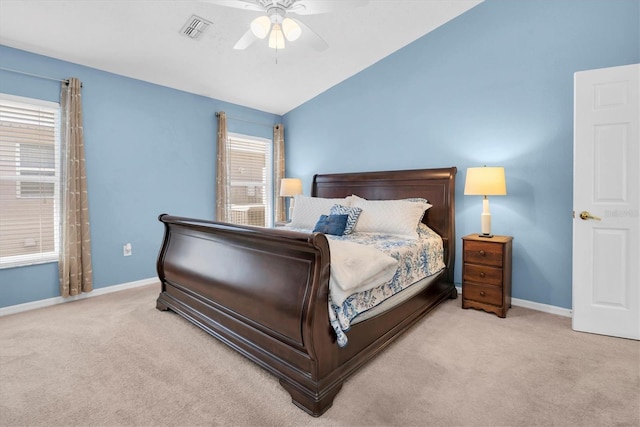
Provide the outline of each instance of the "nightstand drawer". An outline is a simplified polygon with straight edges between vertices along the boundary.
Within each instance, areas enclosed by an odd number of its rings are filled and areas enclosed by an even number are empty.
[[[463,258],[465,262],[478,263],[500,267],[502,267],[503,259],[502,245],[493,243],[472,241],[465,241]]]
[[[469,283],[465,283],[463,291],[463,298],[466,300],[473,300],[478,302],[500,306],[503,304],[502,297],[502,289],[503,288],[489,285],[481,285]]]
[[[463,281],[469,281],[478,282],[484,284],[489,284],[498,286],[502,285],[503,275],[503,271],[501,268],[489,267],[483,265],[469,264],[465,263],[463,267]]]

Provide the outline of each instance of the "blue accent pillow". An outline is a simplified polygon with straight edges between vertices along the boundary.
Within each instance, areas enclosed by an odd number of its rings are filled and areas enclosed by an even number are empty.
[[[339,236],[343,235],[347,224],[348,215],[321,215],[312,232],[317,232]]]
[[[356,207],[349,207],[338,204],[332,206],[330,210],[330,215],[342,215],[347,214],[348,216],[347,224],[345,229],[344,234],[351,234],[356,225],[359,217],[362,211],[362,208]]]

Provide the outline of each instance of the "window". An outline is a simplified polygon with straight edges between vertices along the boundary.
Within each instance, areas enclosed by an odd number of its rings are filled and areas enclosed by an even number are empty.
[[[272,226],[273,197],[272,158],[272,144],[271,140],[243,135],[228,133],[229,195],[230,222],[237,224],[259,226]]]
[[[59,170],[60,146],[60,108],[58,104],[44,101],[0,94],[0,268],[54,261],[58,259],[60,197],[60,174]]]
[[[17,172],[17,176],[26,178],[20,180],[17,185],[18,197],[25,198],[53,198],[55,194],[55,144],[42,144],[20,143],[17,148],[17,160],[16,164]],[[34,177],[42,177],[43,179],[36,180],[30,179]],[[49,177],[52,181],[45,180],[44,177]]]

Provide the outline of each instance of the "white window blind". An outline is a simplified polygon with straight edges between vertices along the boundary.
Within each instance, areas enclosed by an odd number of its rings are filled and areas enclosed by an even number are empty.
[[[266,227],[272,225],[273,211],[272,141],[267,139],[229,133],[228,137],[229,189],[228,195],[229,199],[228,204],[230,211],[230,222],[243,225],[250,225]]]
[[[60,108],[58,104],[44,101],[0,94],[0,268],[54,261],[57,261],[59,236],[60,186]]]

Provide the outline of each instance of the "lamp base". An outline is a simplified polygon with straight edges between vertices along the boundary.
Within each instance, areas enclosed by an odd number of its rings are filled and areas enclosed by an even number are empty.
[[[486,195],[483,201],[483,211],[481,215],[481,232],[482,230],[481,236],[489,238],[492,237],[491,232],[491,214],[489,210],[489,201]]]
[[[492,238],[495,236],[491,234],[478,234],[478,237],[485,238]]]
[[[288,222],[291,222],[292,218],[293,218],[294,206],[295,199],[292,197],[290,197],[289,207],[288,218]]]

